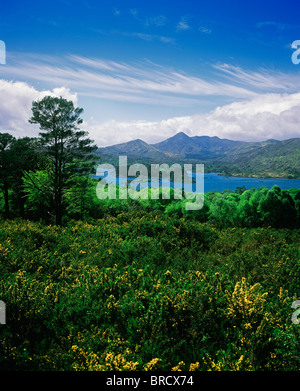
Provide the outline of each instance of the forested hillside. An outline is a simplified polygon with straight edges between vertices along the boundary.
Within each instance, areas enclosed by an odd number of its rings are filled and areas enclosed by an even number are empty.
[[[110,161],[115,161],[119,155],[128,155],[132,159],[141,162],[154,162],[185,163],[189,162],[198,163],[204,163],[207,172],[221,172],[230,175],[265,177],[300,178],[300,139],[298,138],[280,141],[276,140],[268,140],[261,142],[246,142],[221,139],[217,137],[199,136],[189,137],[185,133],[181,132],[166,140],[156,144],[150,145],[141,140],[134,140],[126,143],[100,148],[97,152],[100,156],[103,155]]]
[[[270,177],[300,178],[300,138],[271,143],[265,146],[259,146],[249,151],[244,151],[247,147],[243,146],[235,153],[222,159],[223,162],[229,162],[229,171],[234,174],[239,174],[245,176]]]

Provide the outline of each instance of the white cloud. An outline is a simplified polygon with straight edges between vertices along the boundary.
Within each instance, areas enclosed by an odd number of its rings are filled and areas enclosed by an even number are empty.
[[[212,29],[206,28],[208,27],[200,26],[198,30],[203,33],[206,34],[210,34],[212,33]]]
[[[11,55],[10,63],[1,69],[3,77],[25,80],[36,81],[50,85],[61,85],[76,91],[80,94],[87,96],[140,103],[141,101],[150,99],[158,105],[169,105],[169,100],[172,100],[174,106],[180,107],[183,99],[197,99],[209,96],[214,96],[236,98],[249,98],[257,95],[252,85],[248,86],[244,83],[244,87],[231,81],[227,82],[217,80],[228,74],[228,69],[219,66],[217,78],[211,79],[190,75],[184,72],[167,67],[154,64],[147,60],[132,64],[94,58],[89,58],[73,55],[62,57],[55,57],[20,54],[14,56]],[[155,37],[144,34],[142,39],[157,39],[169,41],[167,37]],[[240,81],[237,73],[236,79]]]
[[[170,44],[175,44],[175,40],[172,38],[164,36],[154,34],[142,33],[136,32],[138,33],[122,33],[122,35],[139,38],[145,41],[151,42],[157,40],[163,43],[167,44],[172,43]]]
[[[178,31],[189,30],[191,28],[189,24],[188,23],[188,18],[186,17],[182,17],[180,22],[177,25],[176,30]]]
[[[70,55],[62,59],[46,56],[28,55],[14,58],[14,64],[3,66],[3,74],[15,79],[22,78],[53,86],[62,86],[59,88],[38,90],[27,83],[0,80],[0,131],[7,131],[19,136],[37,136],[38,129],[27,122],[30,117],[32,101],[39,99],[46,95],[62,96],[77,103],[77,95],[102,98],[110,100],[132,103],[136,113],[134,103],[178,107],[189,106],[209,97],[225,97],[234,103],[220,105],[208,113],[172,118],[161,121],[119,121],[113,120],[100,123],[92,119],[86,120],[83,126],[99,146],[105,146],[140,138],[150,143],[158,142],[179,132],[183,131],[190,135],[206,135],[232,139],[249,141],[264,140],[270,138],[283,139],[300,136],[299,120],[300,116],[300,80],[299,74],[287,74],[263,70],[255,71],[248,71],[236,66],[225,64],[214,66],[217,78],[212,80],[194,76],[146,61],[133,64]]]
[[[196,114],[191,116],[175,117],[160,121],[137,121],[125,122],[112,120],[101,123],[94,120],[88,120],[83,123],[82,128],[88,131],[91,138],[95,140],[98,146],[105,146],[129,141],[138,138],[150,143],[155,143],[172,136],[178,132],[183,131],[191,136],[200,135],[215,136],[237,140],[254,141],[272,138],[279,139],[285,139],[300,136],[299,120],[300,116],[300,93],[292,94],[265,94],[240,102],[235,102],[227,105],[221,106],[206,114]],[[73,101],[77,106],[77,96],[64,87],[40,91],[23,82],[10,82],[0,79],[0,132],[10,132],[17,137],[26,136],[38,136],[38,127],[28,123],[31,113],[32,101],[40,99],[46,95],[61,96]]]
[[[77,104],[77,95],[70,92],[70,90],[64,87],[56,88],[52,90],[47,90],[39,91],[26,83],[22,82],[15,82],[3,80],[0,80],[0,131],[10,133],[17,137],[31,136],[33,137],[38,135],[38,127],[34,125],[29,125],[28,120],[32,114],[31,109],[33,101],[41,99],[47,95],[55,96],[59,97],[60,96],[73,101],[76,106]]]
[[[263,22],[258,22],[256,25],[257,28],[260,28],[268,26],[274,27],[278,29],[279,30],[294,30],[299,29],[299,25],[294,25],[287,23],[278,22],[270,21],[267,21]]]
[[[232,82],[241,85],[247,86],[247,88],[253,88],[257,91],[281,91],[285,91],[294,92],[299,91],[300,87],[300,76],[299,72],[291,74],[286,74],[282,72],[271,71],[266,69],[261,69],[258,71],[251,71],[243,69],[239,67],[228,64],[219,64],[214,66],[214,68],[220,71]]]
[[[139,10],[135,9],[130,9],[129,11],[132,16],[139,22],[144,26],[147,27],[151,26],[157,27],[161,27],[166,25],[167,21],[167,17],[163,15],[154,16],[150,16],[145,18],[140,17]]]
[[[159,27],[164,26],[167,22],[167,18],[163,15],[158,15],[160,16],[151,17],[147,18],[145,24],[145,25],[149,26],[153,25],[157,27]]]
[[[293,94],[265,94],[243,102],[235,102],[231,104],[218,107],[214,110],[205,114],[196,114],[192,116],[178,117],[156,122],[136,121],[128,122],[108,121],[101,124],[93,123],[85,123],[86,128],[99,146],[106,146],[129,141],[133,139],[139,138],[149,143],[156,143],[174,135],[182,130],[190,136],[202,135],[215,136],[222,138],[228,138],[233,140],[254,141],[261,141],[272,138],[277,139],[286,139],[300,136],[299,120],[300,116],[300,93]]]

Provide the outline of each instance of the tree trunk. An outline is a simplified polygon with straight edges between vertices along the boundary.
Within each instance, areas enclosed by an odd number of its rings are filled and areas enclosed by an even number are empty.
[[[25,218],[25,207],[24,209],[25,203],[25,196],[23,190],[21,190],[19,196],[19,209],[21,218]]]
[[[62,189],[58,188],[56,192],[55,203],[55,209],[56,225],[61,225],[62,223],[63,212],[62,201]]]

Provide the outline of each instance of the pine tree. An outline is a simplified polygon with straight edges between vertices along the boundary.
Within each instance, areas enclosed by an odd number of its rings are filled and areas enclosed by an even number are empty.
[[[73,102],[62,98],[47,96],[41,100],[33,102],[32,107],[32,118],[28,121],[33,124],[39,124],[41,130],[45,132],[39,132],[42,151],[49,159],[51,163],[51,169],[50,173],[51,183],[54,193],[54,203],[56,224],[60,226],[64,213],[64,192],[72,185],[72,179],[76,176],[85,176],[91,173],[94,169],[96,158],[93,153],[97,148],[89,138],[87,132],[79,130],[78,126],[84,121],[79,117],[83,113],[83,108],[75,108]]]

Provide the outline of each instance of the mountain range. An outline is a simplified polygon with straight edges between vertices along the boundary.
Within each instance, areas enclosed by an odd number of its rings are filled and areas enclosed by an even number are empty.
[[[300,178],[300,138],[294,138],[282,141],[271,139],[261,142],[255,142],[237,141],[226,139],[222,139],[218,137],[198,136],[191,137],[183,132],[180,132],[175,135],[161,142],[153,144],[149,144],[140,139],[133,140],[125,143],[110,146],[98,149],[97,153],[100,155],[103,162],[115,162],[120,155],[126,155],[130,163],[137,162],[146,164],[155,163],[204,163],[206,172],[221,172],[227,175],[274,177],[279,177]]]

